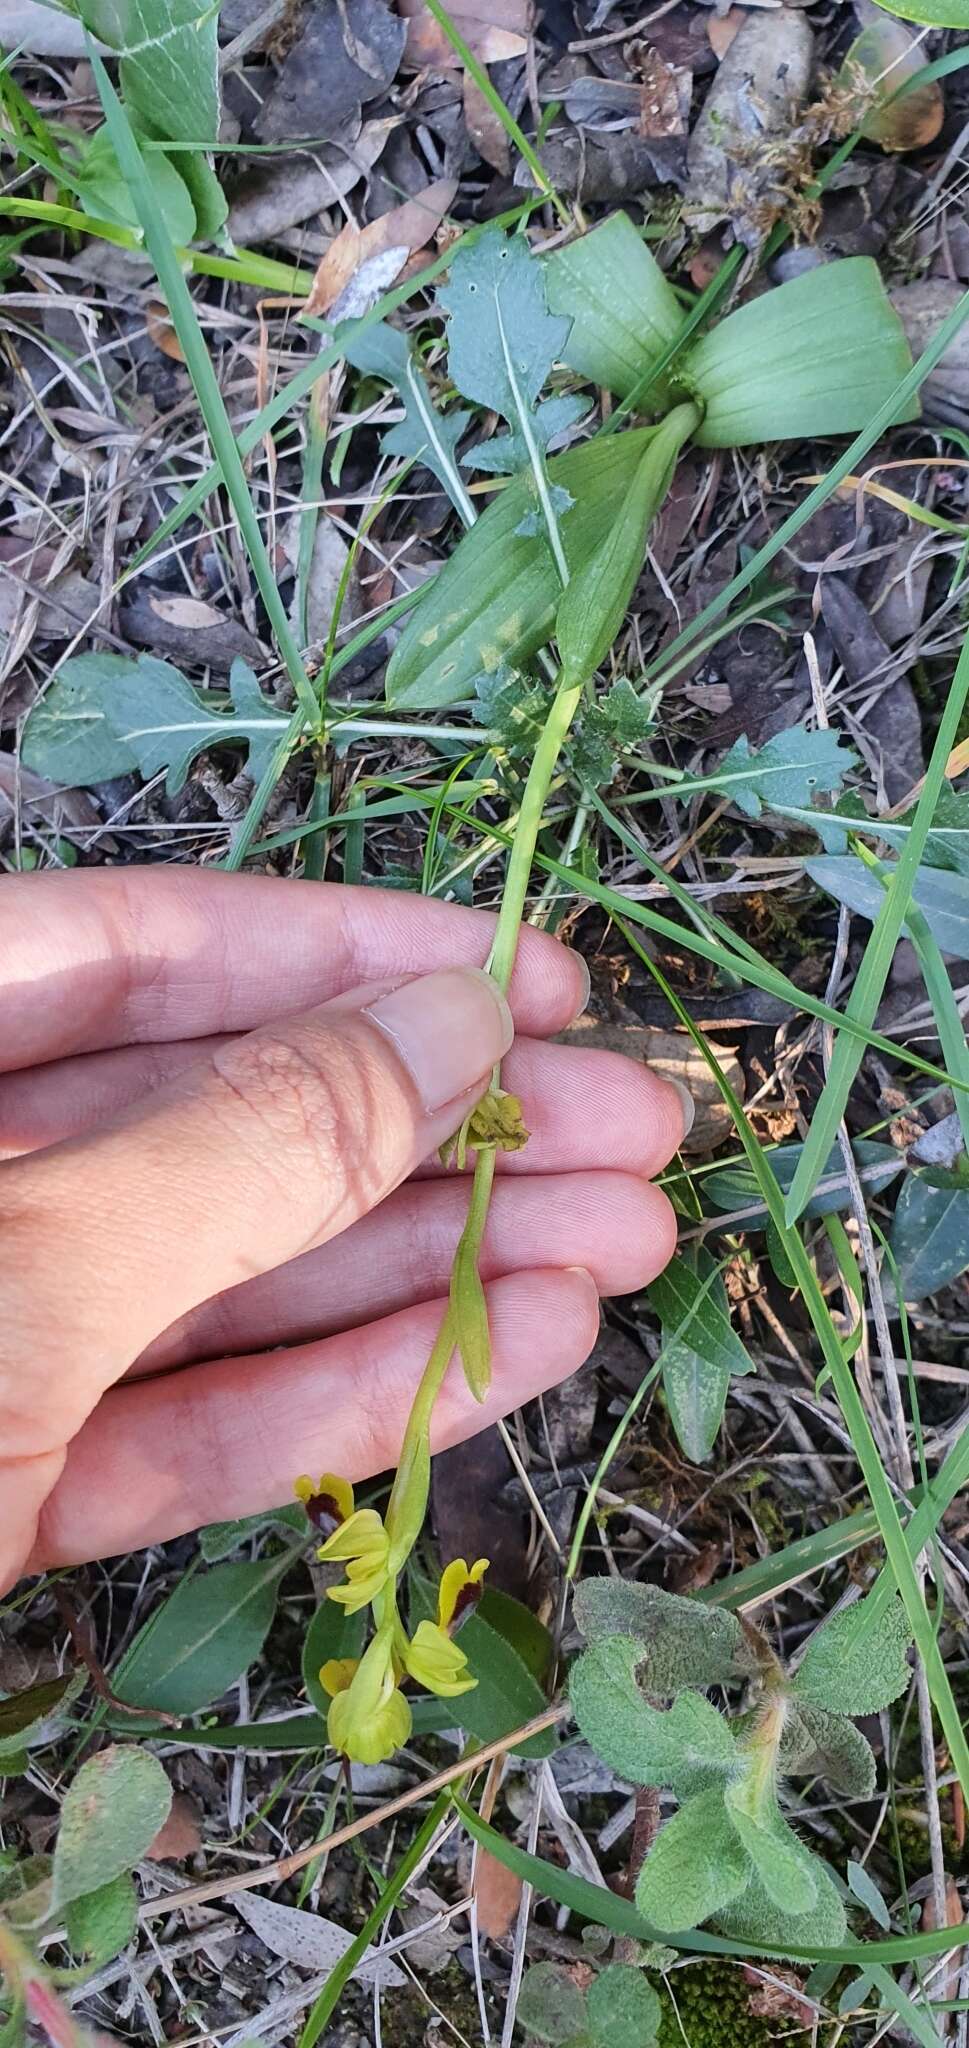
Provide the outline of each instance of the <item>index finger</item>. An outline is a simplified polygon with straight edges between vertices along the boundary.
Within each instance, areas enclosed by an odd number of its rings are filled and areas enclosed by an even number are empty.
[[[484,965],[497,921],[492,915],[404,892],[165,866],[26,875],[7,880],[0,901],[0,1071],[77,1053],[134,1043],[243,1032],[372,982],[393,983],[449,965]],[[524,930],[509,997],[518,1030],[533,1036],[551,1035],[572,1021],[587,994],[588,976],[581,959],[545,934]]]

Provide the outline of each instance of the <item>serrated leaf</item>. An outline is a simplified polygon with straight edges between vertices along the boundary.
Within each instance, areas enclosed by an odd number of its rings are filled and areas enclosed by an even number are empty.
[[[138,1917],[138,1900],[130,1874],[123,1872],[99,1888],[67,1903],[65,1917],[69,1943],[75,1956],[86,1959],[95,1967],[108,1962],[126,1946],[135,1933]]]
[[[576,1983],[561,1966],[551,1962],[540,1962],[530,1967],[523,1978],[517,2009],[517,2019],[522,2028],[536,2040],[555,2048],[563,2048],[582,2030],[585,2020],[585,2000]]]
[[[387,700],[396,705],[430,709],[471,697],[480,678],[513,669],[527,661],[551,637],[562,586],[545,536],[521,537],[514,531],[532,502],[528,479],[518,477],[504,489],[463,539],[417,605],[390,660],[386,681]],[[596,549],[618,498],[624,496],[654,429],[645,428],[588,443],[549,460],[548,480],[567,489],[575,502],[560,531],[570,572],[575,574]]]
[[[659,1587],[608,1577],[584,1579],[575,1590],[573,1612],[576,1625],[591,1644],[616,1634],[637,1640],[644,1684],[654,1696],[665,1699],[684,1689],[701,1688],[751,1674],[756,1668],[754,1656],[739,1620],[727,1609],[707,1606],[686,1596],[670,1594]]]
[[[744,1215],[744,1229],[760,1228],[768,1213],[760,1198],[759,1186],[749,1166],[745,1165],[719,1169],[703,1179],[703,1192],[714,1207],[728,1213],[740,1210],[752,1212]],[[855,1141],[852,1150],[867,1195],[881,1192],[904,1169],[904,1157],[893,1147],[873,1141]],[[827,1158],[816,1191],[802,1213],[811,1218],[849,1210],[850,1197],[839,1147],[834,1146]],[[784,1194],[791,1186],[804,1149],[798,1142],[771,1148],[766,1156]]]
[[[161,1764],[142,1747],[115,1745],[105,1749],[81,1766],[65,1795],[54,1855],[52,1901],[56,1910],[107,1885],[120,1874],[129,1871],[140,1861],[167,1817],[173,1792]]]
[[[634,1638],[616,1635],[596,1642],[575,1662],[570,1675],[569,1693],[573,1711],[583,1735],[607,1765],[634,1784],[669,1786],[682,1797],[726,1777],[736,1766],[736,1749],[726,1721],[698,1691],[679,1691],[666,1712],[650,1706],[637,1680],[637,1670],[643,1663],[643,1644]],[[681,1923],[664,1921],[663,1928]]]
[[[384,378],[396,386],[405,407],[405,416],[383,435],[381,445],[384,454],[419,460],[436,476],[467,523],[471,523],[472,511],[457,466],[457,447],[471,421],[471,413],[463,408],[446,415],[438,410],[403,333],[381,321],[346,343],[346,357],[358,370]]]
[[[248,748],[248,771],[258,780],[290,721],[270,708],[251,669],[239,659],[233,662],[229,683],[234,715],[211,711],[184,676],[168,663],[144,654],[133,660],[98,653],[67,660],[25,727],[22,755],[25,765],[53,780],[79,787],[138,770],[145,780],[167,769],[166,788],[173,795],[183,786],[191,762],[199,752],[225,741]]]
[[[898,1199],[889,1240],[891,1250],[898,1267],[900,1291],[905,1301],[919,1301],[946,1286],[969,1266],[969,1191],[964,1188],[937,1188],[920,1175],[907,1176]]]
[[[543,451],[551,447],[552,443],[566,438],[574,426],[587,415],[590,409],[590,400],[578,394],[562,394],[543,401],[537,406],[534,417],[535,440]],[[462,465],[483,473],[498,475],[512,475],[524,467],[520,435],[508,433],[495,436],[472,447],[461,457]],[[560,504],[553,509],[567,511],[570,506]]]
[[[706,409],[695,439],[703,447],[736,447],[773,440],[845,434],[863,428],[912,367],[911,354],[900,321],[885,292],[876,263],[866,256],[823,264],[751,300],[716,324],[686,356],[679,373],[687,389],[699,395]],[[918,398],[911,400],[901,417],[918,418]]]
[[[794,1697],[819,1706],[854,1715],[875,1714],[891,1704],[906,1689],[911,1677],[906,1651],[913,1637],[901,1599],[895,1598],[876,1621],[869,1620],[868,1602],[862,1601],[831,1616],[811,1638],[793,1681]]]
[[[774,1943],[793,1960],[801,1959],[805,1949],[815,1946],[836,1947],[845,1939],[846,1917],[839,1890],[824,1865],[794,1837],[797,1854],[809,1864],[816,1886],[816,1895],[809,1911],[803,1914],[787,1913],[770,1899],[756,1875],[752,1875],[750,1884],[727,1908],[716,1912],[714,1922],[717,1930],[741,1941]]]
[[[460,394],[496,412],[509,422],[515,469],[530,463],[529,429],[540,450],[546,446],[536,402],[554,361],[560,358],[569,332],[569,319],[547,312],[544,271],[523,237],[495,229],[456,250],[448,282],[439,293],[439,302],[448,316],[449,372]]]
[[[662,1828],[645,1861],[636,1886],[636,1905],[645,1918],[664,1933],[684,1932],[698,1926],[739,1897],[751,1882],[751,1864],[728,1817],[721,1788],[713,1788],[688,1799]]]
[[[219,1565],[182,1582],[137,1634],[112,1676],[112,1692],[121,1703],[183,1715],[193,1714],[212,1704],[238,1679],[258,1655],[275,1613],[280,1578],[289,1558]]]
[[[545,259],[548,304],[552,310],[570,317],[572,325],[563,350],[564,360],[586,379],[625,398],[638,385],[677,337],[684,320],[675,294],[629,217],[621,212]],[[662,406],[667,396],[668,379],[650,389],[646,401],[649,408]]]
[[[632,1964],[608,1964],[589,1987],[586,1997],[586,2008],[589,2027],[597,2048],[648,2048],[656,2036],[662,2015],[662,2009],[658,1995],[640,1970]]]
[[[782,1772],[791,1775],[823,1775],[831,1786],[851,1798],[862,1799],[872,1797],[876,1782],[875,1757],[870,1745],[862,1733],[846,1715],[802,1700],[789,1699],[779,1752],[779,1765]]]
[[[969,953],[969,874],[949,872],[922,864],[916,870],[911,895],[942,951],[963,959]],[[805,872],[823,891],[873,923],[885,901],[885,887],[856,855],[842,856],[823,856],[805,862]]]
[[[745,735],[739,738],[719,766],[710,771],[708,780],[717,791],[727,796],[750,818],[759,818],[765,805],[807,805],[816,791],[837,792],[855,757],[831,728],[810,730],[797,725],[781,732],[756,751],[752,749]]]

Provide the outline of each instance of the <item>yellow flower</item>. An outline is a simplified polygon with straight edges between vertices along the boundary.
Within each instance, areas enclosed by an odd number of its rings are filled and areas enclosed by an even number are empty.
[[[323,1689],[332,1697],[348,1689],[358,1668],[359,1659],[349,1657],[340,1659],[331,1659],[322,1665],[319,1671],[319,1681]]]
[[[468,1672],[466,1656],[441,1627],[425,1619],[419,1625],[404,1653],[404,1661],[409,1675],[439,1697],[455,1697],[474,1687],[477,1682]]]
[[[438,1600],[438,1626],[443,1631],[449,1631],[460,1622],[480,1597],[482,1579],[488,1567],[488,1560],[480,1558],[470,1568],[464,1559],[456,1559],[447,1566],[441,1577]]]
[[[342,1684],[331,1701],[327,1721],[328,1737],[333,1746],[353,1761],[372,1764],[386,1760],[407,1741],[411,1733],[412,1717],[409,1704],[397,1688],[394,1670],[392,1633],[381,1632],[373,1638],[347,1684]],[[331,1660],[330,1671],[353,1660]]]
[[[391,1575],[389,1538],[380,1515],[373,1509],[358,1509],[336,1528],[317,1553],[320,1560],[346,1562],[346,1582],[328,1588],[328,1597],[339,1603],[350,1613],[366,1607],[383,1589]]]
[[[354,1502],[353,1489],[349,1482],[335,1475],[326,1473],[316,1483],[307,1475],[301,1475],[294,1483],[294,1492],[314,1526],[321,1529],[331,1523],[341,1525],[352,1515]]]

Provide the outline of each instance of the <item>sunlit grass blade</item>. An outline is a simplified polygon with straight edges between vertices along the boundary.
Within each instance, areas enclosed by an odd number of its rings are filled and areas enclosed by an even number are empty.
[[[102,62],[92,44],[90,57],[111,140],[143,226],[145,237],[224,480],[263,602],[289,675],[307,721],[313,725],[318,719],[317,701],[292,632],[248,488],[241,457],[189,290],[154,191],[152,181],[124,110]]]
[[[969,691],[969,639],[963,647],[941,719],[907,842],[891,875],[884,902],[869,938],[844,1016],[868,1029],[872,1026],[910,906],[912,890],[945,775],[946,764],[956,737]],[[809,1197],[836,1136],[861,1059],[858,1043],[840,1034],[835,1046],[828,1075],[813,1117],[798,1167],[783,1211],[786,1225],[796,1220]]]

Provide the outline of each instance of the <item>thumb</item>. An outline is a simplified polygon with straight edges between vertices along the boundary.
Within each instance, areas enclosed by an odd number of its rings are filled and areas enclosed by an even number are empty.
[[[514,1036],[511,1013],[495,983],[481,969],[442,970],[388,992],[366,990],[226,1042],[134,1109],[86,1134],[0,1168],[0,1225],[16,1238],[17,1256],[9,1262],[0,1335],[0,1385],[6,1332],[15,1332],[16,1357],[46,1379],[30,1406],[35,1415],[54,1415],[67,1438],[106,1387],[165,1326],[211,1296],[331,1238],[379,1202],[459,1125]],[[5,1447],[23,1456],[47,1446],[23,1441]]]

